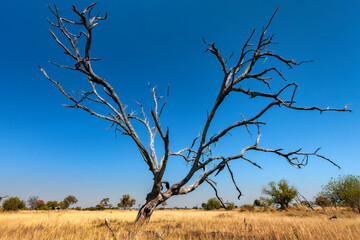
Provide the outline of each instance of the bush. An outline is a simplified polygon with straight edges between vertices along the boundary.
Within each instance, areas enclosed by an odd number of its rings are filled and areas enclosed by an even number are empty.
[[[281,179],[277,184],[274,182],[269,182],[268,187],[264,187],[262,191],[266,195],[270,196],[269,201],[273,203],[274,204],[279,205],[281,209],[285,209],[289,207],[289,205],[294,198],[295,198],[298,193],[297,189],[293,186],[289,186],[288,182],[285,179]]]
[[[2,206],[4,211],[13,211],[22,210],[26,209],[26,205],[24,201],[19,199],[18,197],[13,197],[4,201]]]
[[[97,204],[95,207],[99,210],[103,210],[106,208],[101,204]]]
[[[263,206],[259,199],[255,199],[253,205],[253,206],[258,207],[263,207]]]
[[[47,206],[43,200],[38,200],[35,202],[35,206],[34,204],[35,208],[33,209],[38,210],[49,210],[48,206]]]
[[[61,209],[65,209],[68,208],[68,207],[64,201],[62,201],[58,203],[58,207]]]
[[[320,195],[321,196],[318,196],[315,200],[315,204],[323,208],[327,207],[331,205],[331,203],[328,198],[325,197]]]
[[[54,200],[55,201],[48,201],[46,204],[49,209],[54,210],[59,208],[59,203],[58,202]]]
[[[221,206],[220,201],[219,203],[218,199],[214,198],[210,198],[207,203],[202,203],[202,205],[203,209],[208,210],[219,209]]]
[[[81,210],[88,211],[95,211],[100,210],[98,208],[94,207],[88,207],[90,208],[85,208]]]
[[[321,195],[329,199],[331,203],[335,205],[346,206],[350,207],[356,210],[360,213],[360,176],[348,175],[340,176],[336,179],[332,178],[326,186],[323,186],[323,190]]]

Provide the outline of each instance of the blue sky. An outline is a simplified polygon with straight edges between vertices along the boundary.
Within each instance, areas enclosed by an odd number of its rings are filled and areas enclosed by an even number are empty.
[[[102,57],[102,61],[94,65],[95,71],[114,86],[123,102],[135,108],[132,102],[133,98],[150,108],[151,99],[147,83],[158,86],[159,93],[165,94],[170,83],[170,98],[161,123],[170,127],[171,150],[176,151],[189,145],[202,128],[206,117],[206,110],[211,108],[220,85],[222,74],[220,67],[214,56],[206,53],[202,39],[216,43],[223,55],[228,56],[235,50],[235,58],[253,28],[261,29],[278,6],[280,8],[269,30],[279,44],[272,48],[280,55],[298,60],[312,59],[317,62],[302,65],[292,70],[283,65],[277,65],[290,82],[295,81],[300,85],[296,101],[303,106],[342,107],[351,102],[354,113],[333,113],[299,112],[276,108],[263,116],[268,125],[262,128],[261,143],[263,147],[284,148],[290,151],[302,147],[307,152],[322,146],[321,153],[333,160],[341,166],[341,171],[321,159],[312,158],[307,166],[300,170],[287,164],[284,160],[269,154],[251,155],[252,159],[263,166],[262,171],[243,161],[232,162],[234,175],[244,195],[240,202],[227,172],[216,177],[222,198],[239,204],[250,203],[260,195],[262,187],[269,181],[277,181],[284,178],[297,187],[303,195],[311,199],[330,178],[345,174],[360,174],[360,165],[357,151],[360,145],[359,106],[360,89],[359,76],[360,71],[359,54],[360,28],[359,1],[287,1],[273,0],[237,1],[233,0],[165,1],[156,0],[152,1],[128,0],[124,1],[99,1],[96,10],[108,13],[108,19],[95,29],[92,49],[94,57]],[[51,77],[61,82],[69,90],[81,89],[85,79],[72,72],[58,69],[47,62],[51,60],[64,64],[72,64],[71,59],[65,56],[49,34],[46,18],[51,16],[45,4],[56,3],[65,17],[72,18],[71,6],[74,2],[81,10],[91,1],[23,1],[6,1],[0,11],[1,53],[0,63],[2,92],[0,98],[0,195],[18,196],[24,199],[34,195],[46,200],[61,200],[70,193],[78,197],[80,206],[96,205],[103,197],[110,197],[110,201],[115,205],[123,194],[130,194],[141,204],[151,187],[152,178],[134,144],[125,136],[115,136],[113,130],[106,130],[109,124],[80,110],[64,108],[60,104],[69,103],[53,85],[43,77],[36,65],[42,65]],[[249,117],[257,108],[252,101],[232,94],[220,109],[212,127],[212,133],[239,119],[239,113]],[[168,200],[169,206],[191,206],[198,205],[215,195],[210,187],[205,185],[190,194]],[[224,139],[217,151],[224,154],[234,153],[253,142],[245,130],[240,130]],[[179,180],[189,167],[177,158],[170,161],[165,178],[172,183]]]

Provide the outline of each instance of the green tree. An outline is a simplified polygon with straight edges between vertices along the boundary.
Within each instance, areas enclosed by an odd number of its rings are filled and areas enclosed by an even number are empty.
[[[262,192],[267,195],[270,196],[269,200],[274,204],[275,204],[279,205],[281,209],[286,209],[294,198],[295,198],[298,193],[297,189],[293,186],[289,186],[288,182],[284,179],[281,179],[277,184],[274,182],[270,182],[267,187],[263,188]]]
[[[259,199],[255,199],[253,205],[257,207],[263,207]]]
[[[62,209],[64,209],[68,208],[68,207],[64,201],[60,201],[62,202],[59,202],[58,206]]]
[[[78,200],[75,196],[71,195],[70,195],[66,197],[63,202],[64,202],[64,206],[65,208],[69,208],[69,206],[78,202]]]
[[[109,198],[104,198],[100,201],[99,205],[102,205],[104,209],[105,208],[111,208],[112,206],[109,202]]]
[[[54,200],[55,201],[48,201],[46,204],[48,208],[53,210],[59,207],[59,203],[58,202]]]
[[[260,206],[266,208],[266,209],[274,205],[273,201],[271,199],[263,197],[260,197],[258,200],[260,204]],[[255,204],[255,201],[254,202]]]
[[[128,195],[123,195],[123,197],[121,198],[119,203],[117,204],[119,208],[128,209],[130,209],[134,204],[135,206],[136,201],[135,199],[131,199],[130,196],[131,195],[126,194]]]
[[[209,210],[218,209],[222,206],[221,205],[218,199],[214,198],[209,198],[211,199],[208,199],[207,203],[203,203],[202,206],[205,210]]]
[[[35,208],[33,209],[38,210],[49,210],[48,206],[47,206],[43,200],[38,200],[35,204]]]
[[[31,210],[48,210],[48,208],[43,200],[40,200],[39,197],[35,196],[31,196],[27,201],[28,205]]]
[[[332,178],[327,185],[323,186],[322,195],[330,200],[330,202],[336,206],[338,205],[347,206],[352,208],[360,213],[360,176],[348,175],[340,176],[336,179]]]
[[[12,197],[4,201],[2,206],[4,211],[12,211],[21,210],[26,208],[26,205],[24,201],[19,199],[18,197]]]

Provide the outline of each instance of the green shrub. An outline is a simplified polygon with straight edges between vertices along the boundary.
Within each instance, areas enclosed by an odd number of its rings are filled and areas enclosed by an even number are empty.
[[[99,210],[103,210],[106,208],[101,204],[97,204],[95,207]]]
[[[4,211],[14,211],[26,209],[26,205],[24,201],[19,199],[18,197],[13,197],[4,201],[2,206]]]
[[[323,190],[321,195],[327,198],[333,205],[338,206],[346,206],[350,207],[355,210],[357,210],[360,214],[360,176],[348,175],[340,176],[336,179],[332,178],[326,186],[323,186]]]
[[[207,203],[203,203],[202,206],[205,210],[209,210],[218,209],[221,207],[220,201],[219,203],[218,199],[214,198],[210,198]]]
[[[263,207],[263,206],[260,200],[259,199],[255,199],[253,205],[253,206],[258,207]]]
[[[331,203],[328,198],[325,197],[320,195],[321,196],[318,196],[315,200],[315,204],[323,208],[327,207],[331,205]]]
[[[46,204],[49,209],[54,210],[59,208],[59,203],[58,202],[54,200],[55,201],[48,201]]]
[[[37,200],[35,204],[35,210],[49,210],[48,206],[47,206],[43,200]]]

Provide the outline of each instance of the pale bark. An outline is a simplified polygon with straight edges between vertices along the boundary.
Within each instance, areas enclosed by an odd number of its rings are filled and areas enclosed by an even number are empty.
[[[259,164],[245,156],[248,151],[255,151],[272,153],[286,160],[289,164],[300,168],[308,163],[308,158],[312,156],[324,159],[339,168],[336,163],[318,153],[319,148],[312,152],[303,152],[301,148],[294,151],[286,151],[282,149],[270,149],[259,146],[260,134],[260,126],[266,125],[261,120],[263,115],[276,107],[283,107],[289,109],[296,110],[325,112],[330,111],[350,112],[348,105],[343,108],[322,108],[314,106],[308,107],[296,106],[295,97],[298,87],[296,82],[288,83],[278,67],[272,67],[261,70],[259,62],[275,60],[290,68],[304,63],[285,58],[267,49],[273,42],[273,35],[266,34],[276,12],[272,16],[267,26],[263,28],[257,41],[254,41],[255,29],[251,34],[241,49],[240,57],[236,60],[236,64],[228,67],[228,61],[232,56],[225,58],[221,55],[214,43],[204,42],[208,48],[206,51],[214,55],[220,64],[223,74],[218,94],[204,124],[201,132],[192,142],[190,146],[178,151],[170,151],[169,128],[163,128],[160,118],[169,96],[169,89],[165,99],[157,95],[156,88],[150,88],[151,95],[154,105],[151,111],[146,111],[140,103],[136,102],[140,109],[140,115],[133,110],[129,111],[128,106],[123,103],[110,83],[95,73],[91,63],[102,59],[91,57],[91,46],[93,39],[92,29],[107,17],[92,16],[92,11],[96,4],[91,4],[81,12],[74,6],[72,10],[80,20],[74,21],[62,17],[56,6],[50,9],[55,18],[56,22],[48,21],[60,33],[67,42],[63,43],[53,31],[48,29],[56,42],[74,62],[74,66],[68,66],[50,62],[58,67],[82,73],[86,77],[90,90],[86,91],[76,91],[74,94],[64,89],[60,83],[51,78],[41,66],[40,69],[46,78],[57,86],[60,92],[74,104],[64,106],[81,109],[92,115],[110,122],[115,131],[130,137],[136,145],[144,161],[153,175],[153,186],[138,214],[137,222],[147,221],[157,206],[173,196],[186,194],[193,191],[204,182],[211,183],[210,176],[219,174],[227,168],[240,198],[241,192],[237,185],[229,161],[244,160],[261,169]],[[241,119],[211,135],[209,130],[218,111],[224,101],[230,93],[235,94],[243,94],[254,100],[261,98],[269,100],[268,104],[255,114],[246,118],[242,115]],[[239,154],[228,156],[217,156],[213,148],[224,136],[243,126],[252,136],[253,127],[256,127],[257,133],[256,141],[252,144],[239,150]],[[169,158],[181,158],[192,166],[183,179],[171,185],[163,178]],[[242,84],[246,81],[258,81],[269,88],[268,92],[264,92],[254,89],[245,89]],[[156,133],[159,133],[164,153],[160,158],[155,150]],[[88,103],[101,105],[110,113],[106,115],[96,112]],[[144,145],[137,132],[145,130],[149,136],[149,146]],[[271,91],[272,81],[276,80],[274,76],[284,85],[277,90]],[[76,34],[69,31],[67,26],[80,25],[83,30]],[[83,36],[87,41],[81,49],[77,40]],[[135,129],[134,122],[142,124],[143,129]],[[189,183],[196,173],[201,173],[194,182]],[[162,189],[165,183],[166,190]],[[150,112],[151,118],[146,114]],[[216,190],[215,185],[211,185]],[[254,44],[250,44],[253,40]]]

